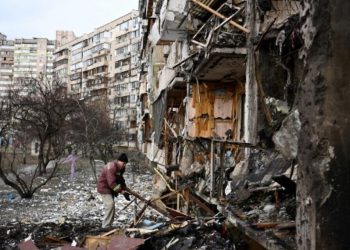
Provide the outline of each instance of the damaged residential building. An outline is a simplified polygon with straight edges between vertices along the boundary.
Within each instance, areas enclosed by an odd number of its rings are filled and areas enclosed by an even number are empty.
[[[138,113],[138,147],[147,157],[156,172],[154,180],[154,196],[167,196],[158,203],[189,215],[195,211],[200,214],[223,214],[231,224],[237,242],[244,240],[250,249],[294,249],[307,241],[302,235],[301,220],[297,221],[297,210],[305,206],[305,202],[313,203],[303,189],[298,191],[300,174],[298,165],[298,140],[302,125],[300,98],[297,94],[304,76],[303,48],[305,42],[302,15],[311,15],[301,1],[283,0],[256,1],[182,0],[147,0],[139,3],[143,34],[141,54],[139,106]],[[296,193],[300,194],[297,206]]]

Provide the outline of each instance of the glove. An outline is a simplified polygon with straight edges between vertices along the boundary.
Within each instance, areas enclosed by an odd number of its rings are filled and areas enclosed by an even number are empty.
[[[116,186],[112,189],[114,193],[118,193],[122,191],[123,189],[122,185],[120,184],[116,184],[118,185],[114,185]]]
[[[123,196],[124,196],[126,200],[130,201],[130,197],[129,193],[125,192],[124,191]]]

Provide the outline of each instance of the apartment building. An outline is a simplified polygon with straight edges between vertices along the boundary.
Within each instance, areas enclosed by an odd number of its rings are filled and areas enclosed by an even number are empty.
[[[112,51],[111,57],[112,56],[110,76],[111,90],[110,100],[111,104],[111,116],[117,129],[120,131],[123,145],[129,147],[136,147],[136,106],[139,87],[138,67],[139,67],[138,61],[140,46],[140,30],[138,12],[134,11],[118,19],[121,22],[112,30],[112,36],[113,40],[111,49]]]
[[[70,49],[71,43],[66,43],[66,44],[62,46],[55,50],[54,55],[54,61],[53,65],[54,69],[54,73],[58,80],[58,81],[62,82],[66,84],[67,88],[71,87],[69,83],[70,82],[69,77],[70,58],[70,54],[71,50]]]
[[[8,95],[8,92],[12,85],[13,81],[13,74],[14,54],[14,42],[11,40],[7,40],[7,36],[1,33],[0,34],[0,100],[5,100]]]
[[[120,134],[120,145],[128,147],[135,147],[136,133],[136,101],[138,90],[138,72],[137,67],[139,44],[140,39],[138,11],[134,11],[95,29],[93,32],[86,34],[57,48],[55,52],[55,72],[62,80],[67,81],[67,92],[79,99],[88,99],[93,101],[100,100],[107,100],[110,112],[110,118],[113,124]]]
[[[53,75],[53,55],[55,48],[55,41],[44,38],[35,38],[31,39],[14,39],[14,58],[13,79],[15,83],[21,79],[30,78],[38,78],[42,76],[40,75],[46,76],[48,80],[52,79]]]

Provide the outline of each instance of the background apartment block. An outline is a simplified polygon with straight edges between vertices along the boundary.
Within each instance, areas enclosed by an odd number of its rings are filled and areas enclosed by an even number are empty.
[[[139,88],[139,79],[138,75],[140,42],[140,30],[138,12],[134,11],[120,18],[120,23],[113,29],[112,34],[113,39],[112,46],[112,61],[110,75],[111,89],[112,91],[110,95],[111,107],[111,115],[116,127],[120,132],[125,146],[134,147],[136,146],[136,105]]]
[[[0,34],[0,95],[1,101],[5,100],[8,95],[8,91],[11,87],[12,86],[13,74],[14,52],[14,42],[10,40],[7,40],[7,36],[1,33]]]
[[[120,145],[130,147],[135,147],[136,133],[136,102],[139,84],[138,79],[138,52],[140,45],[139,19],[137,11],[133,11],[113,21],[95,29],[93,32],[84,35],[57,48],[55,52],[55,73],[59,76],[62,81],[67,81],[67,90],[70,95],[76,97],[77,100],[88,99],[92,101],[103,100],[107,100],[110,112],[110,118],[120,134]]]
[[[15,39],[14,44],[14,60],[13,79],[15,83],[21,79],[32,78],[39,78],[42,74],[49,79],[52,79],[53,75],[53,55],[55,47],[55,41],[44,38],[34,38],[32,39]]]
[[[67,43],[57,49],[54,54],[54,72],[57,77],[58,80],[66,84],[67,88],[71,87],[70,86],[69,84],[70,80],[69,75],[70,59],[71,51],[70,49],[71,43]]]

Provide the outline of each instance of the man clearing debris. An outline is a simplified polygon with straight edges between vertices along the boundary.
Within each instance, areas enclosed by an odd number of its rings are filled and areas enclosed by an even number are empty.
[[[104,216],[102,224],[102,228],[106,228],[111,226],[114,220],[115,206],[114,197],[118,196],[119,193],[122,193],[127,200],[130,200],[129,194],[125,191],[126,189],[125,178],[124,180],[123,174],[125,171],[126,164],[128,161],[127,155],[123,153],[119,156],[117,160],[107,163],[103,168],[101,174],[98,179],[97,187],[97,191],[101,194],[104,205]]]

